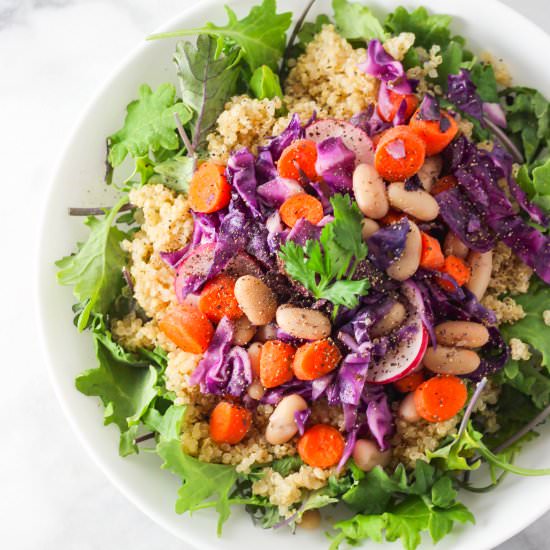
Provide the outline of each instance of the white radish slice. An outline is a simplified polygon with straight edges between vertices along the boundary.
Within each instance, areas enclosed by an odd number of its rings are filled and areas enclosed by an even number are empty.
[[[381,359],[377,363],[373,363],[370,367],[367,374],[367,382],[374,384],[388,384],[396,381],[410,374],[421,367],[421,362],[428,346],[428,333],[420,317],[420,310],[423,305],[418,303],[418,297],[408,285],[403,285],[403,292],[411,304],[412,308],[408,324],[414,325],[416,329],[411,337],[402,340]]]
[[[374,149],[372,141],[368,135],[363,130],[344,120],[332,119],[322,119],[311,124],[306,130],[306,138],[318,143],[330,137],[340,137],[346,147],[356,154],[356,165],[364,163],[369,164],[373,164],[374,158]]]

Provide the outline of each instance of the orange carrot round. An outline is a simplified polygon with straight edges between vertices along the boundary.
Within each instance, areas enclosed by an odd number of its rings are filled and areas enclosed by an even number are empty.
[[[451,375],[438,375],[422,383],[414,392],[414,401],[418,414],[423,418],[429,422],[440,422],[448,420],[456,415],[465,405],[467,398],[467,390],[463,381],[458,377]]]
[[[250,411],[239,405],[225,401],[218,403],[211,413],[209,426],[211,438],[217,443],[237,444],[243,439],[249,430],[252,422],[252,415]]]
[[[207,283],[203,288],[199,296],[198,305],[199,309],[214,323],[219,323],[224,316],[232,320],[242,317],[243,313],[235,297],[234,290],[236,282],[234,278],[224,274],[220,274]]]
[[[191,207],[194,211],[202,213],[212,213],[224,208],[229,204],[231,197],[231,188],[225,176],[225,167],[221,165],[211,162],[203,162],[193,176],[190,183],[188,195]]]
[[[345,444],[344,438],[338,430],[331,426],[323,424],[317,424],[308,429],[300,439],[297,446],[298,452],[302,460],[311,467],[324,468],[328,468],[338,464],[343,455]]]
[[[377,110],[380,116],[384,121],[389,122],[393,121],[394,118],[400,108],[403,101],[406,103],[406,108],[404,117],[407,121],[413,114],[418,106],[418,98],[413,94],[404,94],[406,95],[399,94],[391,90],[388,90],[389,96],[390,107],[387,112],[383,112],[379,105],[377,105]]]
[[[422,138],[426,145],[426,155],[429,156],[437,154],[447,147],[457,134],[458,130],[458,126],[454,118],[449,115],[446,111],[441,110],[441,115],[442,121],[423,120],[418,109],[409,122],[410,128]],[[441,129],[441,123],[445,118],[447,127],[443,132]]]
[[[393,383],[394,387],[401,393],[409,393],[414,391],[419,386],[424,382],[424,372],[421,370],[408,375]]]
[[[260,359],[260,381],[265,388],[271,388],[276,387],[291,380],[293,376],[292,363],[295,353],[295,348],[289,344],[279,340],[269,340],[263,344]]]
[[[439,271],[451,276],[456,282],[458,286],[463,286],[469,281],[471,274],[471,269],[464,260],[458,257],[450,255],[445,258],[444,265]],[[442,278],[438,278],[439,285],[450,292],[454,292],[455,288],[451,281]]]
[[[422,251],[421,252],[420,266],[432,270],[438,270],[444,266],[445,258],[442,252],[440,244],[437,239],[424,232],[421,232]]]
[[[458,181],[454,175],[448,175],[440,178],[436,181],[432,187],[431,191],[430,191],[432,195],[436,195],[440,193],[454,188],[458,185]]]
[[[300,170],[311,180],[315,180],[319,178],[316,172],[315,166],[317,159],[317,148],[316,143],[311,140],[302,139],[295,141],[290,145],[284,149],[277,164],[280,177],[301,181]]]
[[[319,223],[323,217],[323,207],[320,201],[314,197],[305,193],[301,193],[290,197],[284,201],[279,210],[282,221],[289,227],[293,227],[299,219],[303,218],[315,225]]]
[[[180,305],[170,307],[159,322],[159,328],[171,341],[183,350],[190,353],[199,354],[205,352],[212,338],[214,331],[212,324],[206,316],[196,306],[188,304],[180,304]]]
[[[321,377],[335,369],[338,365],[342,357],[340,351],[331,339],[324,339],[304,344],[298,348],[292,366],[295,376],[301,380],[313,380]]]
[[[379,174],[389,182],[402,181],[411,177],[418,172],[424,163],[426,152],[426,147],[423,140],[407,126],[395,126],[385,132],[378,144],[375,154],[375,167]]]

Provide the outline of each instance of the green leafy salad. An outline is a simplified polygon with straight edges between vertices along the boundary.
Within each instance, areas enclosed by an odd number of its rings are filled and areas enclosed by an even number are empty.
[[[361,3],[333,0],[331,13],[311,16],[312,1],[302,13],[278,13],[275,0],[264,0],[243,16],[226,5],[227,21],[150,37],[174,41],[173,61],[178,84],[141,85],[121,117],[121,129],[107,137],[106,184],[121,196],[112,207],[70,208],[72,216],[85,216],[88,238],[57,263],[59,284],[73,287],[75,327],[92,337],[98,365],[76,377],[77,390],[102,401],[104,425],[115,424],[120,431],[119,456],[146,452],[157,453],[160,465],[182,481],[175,493],[177,514],[215,508],[219,537],[235,506],[245,507],[255,525],[265,529],[321,528],[332,550],[366,541],[400,541],[409,550],[475,523],[474,515],[459,499],[468,490],[483,500],[511,474],[526,476],[550,475],[550,469],[527,470],[515,460],[550,412],[550,104],[538,90],[514,85],[502,62],[469,50],[465,38],[453,33],[451,16],[401,8],[383,16]]]

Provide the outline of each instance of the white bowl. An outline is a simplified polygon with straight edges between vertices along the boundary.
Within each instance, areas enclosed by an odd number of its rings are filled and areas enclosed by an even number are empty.
[[[79,334],[73,326],[71,308],[73,301],[71,290],[56,285],[54,261],[68,253],[85,234],[81,219],[69,218],[67,207],[106,205],[112,201],[114,190],[103,186],[105,137],[120,127],[126,104],[135,97],[139,85],[146,82],[155,87],[165,81],[177,82],[171,60],[176,40],[160,40],[141,44],[122,64],[113,76],[98,92],[78,123],[63,152],[50,187],[49,196],[44,212],[39,262],[39,298],[43,339],[52,379],[59,400],[77,435],[109,479],[146,514],[182,540],[201,549],[223,548],[240,550],[255,543],[264,550],[278,550],[282,547],[309,550],[329,547],[322,532],[298,532],[294,537],[285,530],[265,531],[254,527],[245,512],[235,509],[221,539],[216,537],[216,514],[208,511],[182,516],[175,514],[174,507],[179,481],[168,472],[160,469],[160,460],[154,455],[145,453],[123,459],[118,456],[118,434],[115,426],[104,427],[98,400],[81,395],[74,387],[75,376],[85,369],[95,366],[91,340],[88,334]],[[531,22],[495,0],[416,0],[404,2],[409,7],[423,5],[435,12],[443,12],[454,16],[453,30],[466,37],[474,51],[488,50],[507,62],[517,83],[534,86],[550,97],[550,72],[547,67],[550,38]],[[453,534],[437,545],[440,550],[482,550],[492,548],[522,530],[550,508],[550,478],[519,478],[510,476],[500,487],[488,495],[463,494],[462,499],[476,515],[477,526],[457,526]],[[225,22],[222,1],[208,0],[181,14],[158,31],[165,31],[198,26],[208,21]],[[550,453],[550,436],[529,444],[519,461],[529,467],[546,467]],[[403,3],[399,0],[377,0],[369,3],[377,11],[384,13]],[[231,1],[232,7],[241,15],[257,2],[251,0]],[[310,14],[331,13],[329,0],[319,0]],[[299,3],[294,0],[279,0],[279,10],[291,11]]]

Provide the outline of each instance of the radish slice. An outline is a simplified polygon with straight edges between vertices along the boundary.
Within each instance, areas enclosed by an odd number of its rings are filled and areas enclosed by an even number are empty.
[[[306,138],[318,143],[330,137],[340,137],[346,147],[355,153],[356,157],[356,165],[362,163],[373,164],[374,160],[374,149],[372,141],[366,132],[346,121],[335,119],[322,119],[311,124],[306,130]]]
[[[370,367],[367,374],[367,382],[374,384],[388,384],[396,381],[421,368],[421,362],[428,345],[428,332],[422,321],[420,314],[420,306],[424,304],[418,304],[418,295],[407,285],[403,285],[403,293],[410,302],[412,309],[409,319],[409,325],[414,325],[416,329],[411,337],[402,340],[379,361]]]

